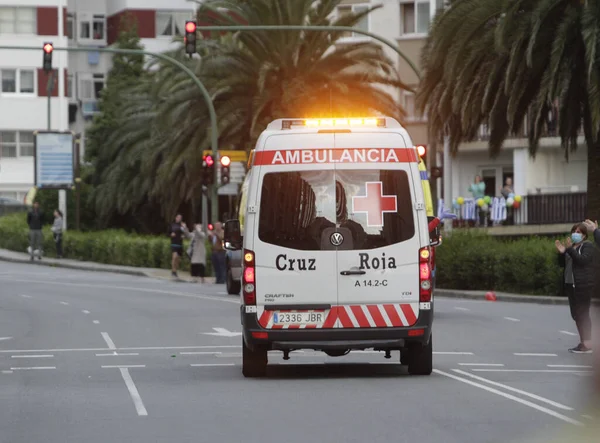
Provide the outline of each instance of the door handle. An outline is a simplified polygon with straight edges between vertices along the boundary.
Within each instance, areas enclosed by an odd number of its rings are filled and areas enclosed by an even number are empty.
[[[344,276],[355,275],[362,275],[366,274],[366,271],[358,270],[347,270],[345,271],[341,271],[340,274]]]

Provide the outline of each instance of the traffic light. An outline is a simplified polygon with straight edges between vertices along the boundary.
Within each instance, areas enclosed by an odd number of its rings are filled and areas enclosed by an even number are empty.
[[[418,155],[422,158],[425,158],[427,150],[426,146],[424,145],[418,145],[417,148]]]
[[[430,171],[430,175],[432,179],[437,179],[442,177],[443,175],[443,171],[442,167],[431,167]]]
[[[221,182],[224,186],[230,182],[230,168],[231,160],[229,156],[222,156],[220,160],[221,168]]]
[[[202,173],[203,181],[203,186],[211,186],[214,182],[214,160],[211,155],[207,155],[203,157],[203,162],[202,166],[203,174]]]
[[[197,25],[195,21],[186,21],[185,26],[185,35],[184,40],[185,48],[185,52],[191,57],[197,52],[196,43],[197,36],[196,32],[197,28]]]
[[[48,73],[52,71],[52,60],[53,48],[53,44],[49,42],[45,42],[43,46],[43,68],[46,73]]]

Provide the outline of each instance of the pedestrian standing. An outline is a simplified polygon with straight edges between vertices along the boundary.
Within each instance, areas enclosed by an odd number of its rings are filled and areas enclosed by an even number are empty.
[[[205,244],[206,236],[203,230],[203,225],[199,223],[196,223],[192,232],[187,235],[192,241],[188,253],[191,263],[191,275],[197,283],[199,278],[201,283],[205,283],[206,255],[206,246]]]
[[[174,221],[169,228],[169,235],[171,239],[172,268],[172,276],[177,278],[178,276],[177,272],[183,253],[183,236],[188,234],[186,224],[182,222],[182,218],[181,214],[177,214]]]
[[[41,260],[43,251],[43,236],[42,229],[44,222],[44,215],[39,206],[39,202],[35,201],[32,210],[28,212],[27,221],[29,228],[29,252],[31,261],[33,261],[37,251],[38,258]]]
[[[210,232],[209,237],[211,241],[212,248],[212,252],[211,256],[213,268],[215,272],[216,284],[224,284],[225,280],[226,270],[225,271],[226,263],[225,258],[226,254],[223,245],[224,234],[221,222],[216,222],[214,225],[214,230]]]
[[[62,258],[63,254],[62,242],[63,232],[63,213],[59,210],[57,208],[54,212],[54,222],[51,228],[56,246],[57,258]]]
[[[558,239],[555,244],[559,254],[559,263],[564,269],[564,288],[569,300],[571,315],[576,324],[580,338],[580,343],[575,347],[568,350],[573,353],[591,353],[592,325],[590,315],[591,300],[594,294],[595,284],[595,266],[596,248],[591,242],[587,241],[588,233],[585,223],[576,223],[571,230],[571,236],[567,238],[563,245]]]

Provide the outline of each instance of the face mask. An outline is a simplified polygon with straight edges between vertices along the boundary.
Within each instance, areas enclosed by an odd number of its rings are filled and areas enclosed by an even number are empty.
[[[580,233],[573,233],[571,234],[571,238],[574,244],[579,243],[583,240],[583,235]]]

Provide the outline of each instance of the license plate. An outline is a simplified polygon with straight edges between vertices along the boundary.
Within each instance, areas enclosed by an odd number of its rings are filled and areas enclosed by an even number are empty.
[[[313,324],[320,323],[324,322],[325,318],[325,312],[292,312],[288,313],[284,312],[275,312],[273,316],[274,324],[279,325],[292,325]]]

